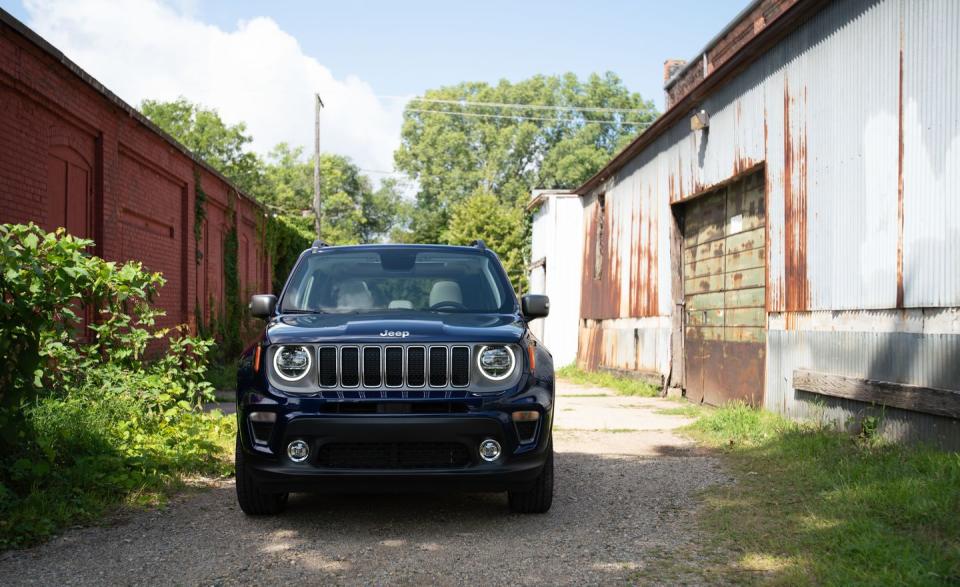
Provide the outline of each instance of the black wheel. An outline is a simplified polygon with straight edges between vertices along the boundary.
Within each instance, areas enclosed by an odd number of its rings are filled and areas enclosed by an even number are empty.
[[[285,509],[288,498],[288,493],[268,493],[261,490],[246,467],[244,461],[244,455],[238,434],[236,444],[235,460],[236,476],[236,490],[238,502],[243,512],[248,515],[275,515],[280,513]]]
[[[518,513],[546,513],[552,505],[553,493],[554,463],[554,454],[551,440],[549,447],[547,459],[540,474],[536,479],[532,488],[524,491],[508,491],[508,500],[511,511]]]

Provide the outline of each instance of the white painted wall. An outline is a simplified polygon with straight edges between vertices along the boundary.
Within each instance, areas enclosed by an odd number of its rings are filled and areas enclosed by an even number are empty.
[[[577,356],[583,250],[583,207],[579,197],[575,194],[545,190],[536,190],[532,197],[544,199],[542,203],[532,211],[532,235],[530,264],[536,263],[542,259],[546,260],[544,266],[532,268],[529,275],[529,293],[543,293],[550,297],[550,314],[547,318],[533,322],[533,330],[552,354],[556,366],[561,367],[575,362]]]

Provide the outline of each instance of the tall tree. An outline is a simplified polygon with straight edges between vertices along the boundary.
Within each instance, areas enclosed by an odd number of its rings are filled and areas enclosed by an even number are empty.
[[[157,125],[231,180],[242,190],[294,224],[312,233],[313,164],[305,157],[302,147],[293,147],[286,143],[277,144],[268,154],[265,161],[248,149],[252,138],[246,134],[246,124],[227,125],[215,110],[191,102],[182,97],[172,102],[145,100],[141,105],[141,111]],[[385,180],[376,191],[370,181],[350,159],[341,155],[323,154],[320,162],[322,178],[322,234],[326,240],[339,244],[349,244],[374,242],[383,238],[396,226],[406,226],[407,209],[395,180]]]
[[[396,166],[419,183],[412,226],[413,240],[431,242],[441,241],[455,205],[473,195],[492,194],[501,206],[517,207],[529,197],[531,189],[575,187],[599,169],[617,151],[658,115],[652,103],[627,90],[616,74],[592,75],[583,82],[570,73],[560,76],[536,76],[513,84],[504,80],[495,85],[479,82],[467,82],[425,92],[424,99],[441,102],[411,101],[405,109],[400,148],[395,153]],[[524,104],[529,108],[469,105],[478,102],[490,104]]]
[[[392,227],[403,219],[402,199],[396,180],[384,180],[376,191],[370,181],[350,159],[341,155],[321,154],[320,164],[322,181],[321,188],[322,236],[331,243],[350,244],[376,242],[389,233]],[[293,217],[295,222],[312,232],[313,164],[304,157],[302,148],[280,143],[267,156],[265,175],[266,188],[261,195],[261,200],[276,212]]]
[[[449,224],[442,232],[442,240],[450,244],[465,245],[476,239],[482,239],[488,247],[498,253],[514,288],[518,291],[524,290],[526,281],[525,268],[528,249],[525,237],[527,221],[523,209],[518,206],[503,206],[493,193],[477,193],[455,204],[451,211]]]
[[[183,97],[171,102],[144,100],[140,106],[140,111],[154,123],[223,174],[246,193],[256,196],[263,190],[263,166],[256,154],[247,149],[252,139],[246,132],[246,125],[242,122],[231,126],[224,122],[217,111],[189,101]]]

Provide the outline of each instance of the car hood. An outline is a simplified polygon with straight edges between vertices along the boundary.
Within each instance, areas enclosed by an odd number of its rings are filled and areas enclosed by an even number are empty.
[[[391,313],[282,315],[272,320],[267,326],[266,337],[268,343],[319,343],[323,342],[342,343],[485,342],[515,343],[521,340],[526,325],[518,315],[504,314],[481,314],[422,312],[399,314],[395,312]]]

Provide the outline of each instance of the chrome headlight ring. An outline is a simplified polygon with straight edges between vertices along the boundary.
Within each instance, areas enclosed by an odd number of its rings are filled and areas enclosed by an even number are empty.
[[[478,352],[476,362],[479,370],[486,378],[492,381],[501,381],[510,377],[514,372],[516,368],[516,356],[512,347],[508,345],[483,345]],[[499,351],[501,350],[506,351],[509,362],[509,367],[505,369],[502,373],[498,375],[489,373],[484,365],[484,356],[489,351]],[[491,365],[486,366],[491,368]]]
[[[304,378],[310,370],[312,362],[311,352],[307,347],[300,345],[281,345],[274,351],[273,360],[274,373],[282,379],[288,382],[295,382]],[[298,375],[287,374],[292,371],[301,371]],[[281,360],[286,364],[280,365]]]

